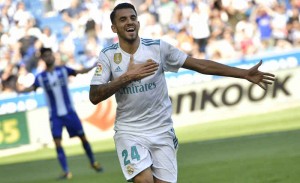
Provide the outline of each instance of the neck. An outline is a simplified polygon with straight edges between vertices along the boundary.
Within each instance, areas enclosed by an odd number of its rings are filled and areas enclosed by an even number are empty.
[[[140,43],[140,38],[138,37],[132,42],[126,41],[122,40],[124,41],[119,41],[119,42],[121,49],[130,54],[134,54],[138,48]]]
[[[46,71],[51,72],[54,70],[54,65],[50,65],[52,66],[47,66],[46,69]]]

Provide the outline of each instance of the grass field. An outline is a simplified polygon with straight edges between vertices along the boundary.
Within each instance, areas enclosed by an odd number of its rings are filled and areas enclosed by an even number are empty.
[[[178,166],[179,170],[178,183],[298,183],[300,180],[300,108],[292,109],[254,116],[248,116],[234,119],[195,125],[191,127],[184,127],[175,130],[180,142],[178,154]],[[0,158],[0,183],[46,183],[57,182],[55,179],[60,172],[54,149],[43,149],[35,152],[21,154],[8,157]],[[96,173],[88,167],[87,159],[80,146],[74,146],[66,148],[70,168],[73,173],[73,179],[67,182],[82,183],[125,183],[114,148],[112,138],[111,140],[92,143],[96,158],[105,166],[105,173]]]

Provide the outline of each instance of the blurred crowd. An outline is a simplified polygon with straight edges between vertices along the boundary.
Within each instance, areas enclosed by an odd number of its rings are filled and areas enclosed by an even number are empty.
[[[55,53],[57,64],[63,64],[76,69],[93,65],[102,48],[118,41],[116,35],[111,30],[111,23],[109,17],[111,10],[119,2],[132,2],[136,7],[138,12],[140,24],[140,36],[146,38],[160,38],[164,40],[195,57],[210,59],[225,63],[233,59],[238,59],[264,52],[296,48],[300,46],[300,0],[126,0],[34,0],[0,0],[0,8],[1,12],[0,21],[0,94],[15,92],[16,83],[26,86],[30,86],[34,80],[34,76],[45,68],[44,64],[39,58],[39,50],[42,46],[51,48]],[[54,17],[54,22],[43,23]],[[41,6],[32,6],[37,4]]]

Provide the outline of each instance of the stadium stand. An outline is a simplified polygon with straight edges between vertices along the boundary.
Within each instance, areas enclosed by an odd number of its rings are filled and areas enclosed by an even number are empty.
[[[272,51],[296,48],[300,46],[300,24],[299,20],[300,0],[184,0],[131,0],[130,2],[135,4],[140,15],[139,19],[141,24],[140,37],[161,38],[194,56],[212,59],[222,62],[229,62],[233,59],[240,59],[244,57]],[[14,83],[18,81],[18,75],[26,69],[28,74],[36,74],[45,68],[37,56],[39,48],[43,45],[52,48],[56,53],[57,64],[64,64],[75,68],[86,67],[94,62],[96,57],[102,48],[116,41],[116,36],[111,32],[109,16],[111,10],[114,5],[122,0],[113,1],[109,0],[68,0],[64,1],[56,0],[0,0],[1,15],[0,22],[0,82],[0,94],[14,93]]]

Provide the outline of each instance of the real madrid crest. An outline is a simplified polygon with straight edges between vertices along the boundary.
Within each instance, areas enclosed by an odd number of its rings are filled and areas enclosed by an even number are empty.
[[[127,169],[127,173],[130,175],[132,175],[134,173],[134,169],[133,166],[129,165],[125,168]]]
[[[114,56],[114,62],[117,64],[121,63],[122,59],[122,54],[120,53],[115,53]]]

